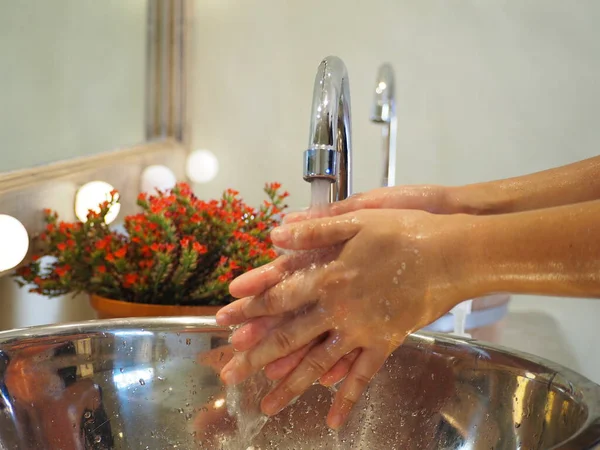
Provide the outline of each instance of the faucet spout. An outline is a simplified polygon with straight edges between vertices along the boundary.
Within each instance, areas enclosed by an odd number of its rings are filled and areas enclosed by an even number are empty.
[[[324,179],[331,182],[330,201],[338,201],[347,198],[352,192],[351,108],[348,75],[346,67],[342,60],[334,56],[329,56],[322,61],[317,70],[314,86],[308,149],[304,153],[304,179],[309,182],[319,179]]]
[[[395,90],[394,73],[391,65],[387,64],[380,65],[377,75],[372,108],[371,113],[371,121],[379,124],[383,124],[382,135],[384,144],[383,151],[383,171],[381,183],[383,187],[395,185],[396,159],[396,143],[397,123],[395,99]]]

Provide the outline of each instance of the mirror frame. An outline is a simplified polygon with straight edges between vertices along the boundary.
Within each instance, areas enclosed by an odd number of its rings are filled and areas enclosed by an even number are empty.
[[[191,92],[188,76],[190,72],[190,35],[193,7],[193,0],[148,0],[147,25],[145,111],[144,124],[146,141],[136,145],[113,149],[98,154],[0,174],[0,214],[8,214],[22,222],[29,234],[31,243],[43,226],[43,208],[49,208],[58,212],[63,221],[76,221],[74,210],[75,195],[79,186],[94,180],[106,181],[119,190],[121,207],[119,218],[136,211],[136,200],[140,190],[141,172],[149,165],[160,164],[169,167],[179,180],[186,181],[185,164],[190,148],[189,104],[186,100]],[[36,249],[30,244],[29,254],[21,264],[27,262]],[[12,271],[0,272],[0,276],[7,274]]]

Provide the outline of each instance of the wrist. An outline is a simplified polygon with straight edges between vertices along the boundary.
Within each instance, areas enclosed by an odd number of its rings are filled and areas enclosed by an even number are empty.
[[[481,260],[480,241],[485,238],[484,223],[485,218],[467,214],[453,214],[441,218],[447,223],[444,227],[446,231],[441,249],[445,268],[448,287],[453,294],[451,307],[465,300],[471,299],[489,294],[486,282],[489,278],[486,273],[487,267]]]
[[[446,204],[448,205],[449,213],[473,215],[478,216],[502,214],[511,212],[513,210],[514,200],[504,188],[503,190],[498,182],[488,182],[486,183],[481,183],[447,187],[445,192]]]

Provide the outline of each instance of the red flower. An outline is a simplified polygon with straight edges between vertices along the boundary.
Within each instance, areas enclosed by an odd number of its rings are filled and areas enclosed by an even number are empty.
[[[133,286],[138,281],[139,275],[135,273],[128,273],[130,274],[126,274],[123,281],[123,285],[125,288],[129,288]]]
[[[139,267],[143,269],[149,269],[153,267],[154,263],[154,261],[150,259],[146,260],[143,260],[138,263]]]
[[[54,270],[55,273],[60,277],[64,277],[71,269],[71,267],[67,264],[66,264],[62,266],[57,266]]]
[[[105,239],[100,240],[102,241],[97,241],[95,245],[97,250],[104,250],[108,244],[107,240]]]
[[[226,285],[240,272],[250,270],[266,263],[276,256],[267,233],[282,219],[274,215],[286,207],[283,201],[289,194],[279,192],[281,183],[268,183],[263,186],[269,199],[257,208],[250,207],[240,198],[238,190],[228,189],[220,199],[204,200],[195,197],[187,184],[179,183],[172,189],[150,195],[142,193],[137,197],[141,212],[125,217],[126,234],[111,230],[102,219],[107,212],[118,200],[118,191],[111,192],[111,197],[90,211],[87,222],[60,222],[56,212],[45,210],[45,228],[40,237],[51,255],[58,258],[59,263],[49,275],[42,277],[40,263],[27,265],[18,270],[18,276],[35,291],[52,296],[75,292],[100,292],[112,298],[167,304],[185,299],[202,299],[208,294],[222,304],[231,300]],[[191,260],[186,254],[194,252]]]
[[[197,242],[194,242],[193,244],[193,248],[197,253],[202,254],[206,254],[208,251],[207,247]]]

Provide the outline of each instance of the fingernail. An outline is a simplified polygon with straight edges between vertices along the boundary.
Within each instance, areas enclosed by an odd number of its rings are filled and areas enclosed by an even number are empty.
[[[269,416],[272,416],[277,414],[282,408],[277,398],[268,398],[268,397],[263,400],[263,404],[262,409],[265,414]]]
[[[225,385],[234,385],[238,383],[239,374],[237,373],[236,366],[236,360],[235,355],[221,371],[220,376]]]
[[[217,312],[215,319],[216,318],[217,325],[225,326],[230,325],[231,317],[229,313],[226,309],[222,309]]]
[[[231,374],[231,369],[226,367],[221,371],[220,376],[225,385],[233,384],[231,382],[232,375]]]
[[[274,242],[276,241],[281,242],[285,242],[289,240],[290,234],[289,228],[283,226],[281,227],[275,228],[271,233],[271,238]]]
[[[334,429],[336,429],[340,427],[342,425],[343,421],[344,420],[342,415],[338,413],[335,413],[331,418],[330,423],[330,427]]]

